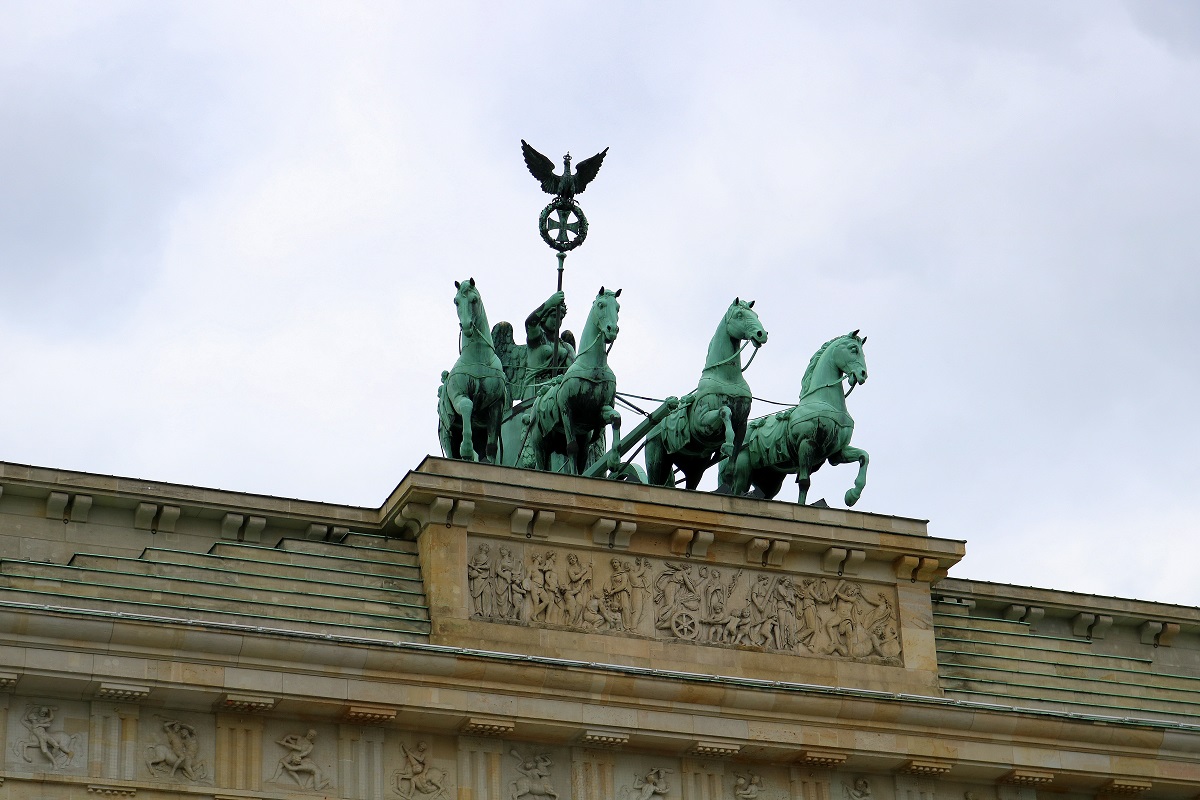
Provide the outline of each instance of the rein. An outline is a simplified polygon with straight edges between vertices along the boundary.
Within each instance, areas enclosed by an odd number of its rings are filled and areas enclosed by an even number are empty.
[[[735,359],[739,358],[744,349],[752,342],[748,339],[743,341],[742,346],[730,356],[720,361],[713,364],[706,364],[701,372],[712,370],[731,362]],[[740,367],[740,371],[744,373],[749,368],[761,347],[756,346],[749,361],[743,366]]]
[[[464,348],[463,343],[463,335],[464,331],[460,323],[460,328],[458,334],[458,353],[461,357]],[[474,318],[472,318],[471,325],[471,329],[482,337],[485,335],[483,330],[479,328],[477,323]]]
[[[591,343],[577,352],[575,357],[577,361],[582,355],[591,349],[602,339],[602,333],[597,333]],[[615,343],[615,338],[614,341],[608,344],[607,348],[605,348],[605,355],[607,356]]]
[[[843,375],[836,381],[812,388],[801,394],[799,400],[802,401],[806,397],[822,389],[836,386],[840,387],[846,376]],[[851,392],[853,391],[857,384],[854,384],[844,393],[843,398],[848,397]]]

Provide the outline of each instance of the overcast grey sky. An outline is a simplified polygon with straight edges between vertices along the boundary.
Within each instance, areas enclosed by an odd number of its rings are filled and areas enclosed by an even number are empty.
[[[808,356],[825,340],[858,327],[868,336],[869,382],[850,397],[857,444],[873,456],[860,510],[930,519],[931,534],[968,540],[968,555],[955,576],[1200,604],[1200,356],[1200,151],[1200,5],[1189,3],[479,3],[73,3],[0,1],[0,375],[4,377],[0,460],[376,507],[424,454],[437,452],[435,394],[439,375],[456,357],[452,280],[475,276],[492,319],[519,322],[554,289],[554,258],[535,232],[544,197],[520,160],[521,137],[554,159],[612,148],[598,179],[580,199],[592,225],[587,244],[567,259],[568,327],[578,328],[598,286],[623,287],[621,333],[610,359],[624,392],[680,395],[694,387],[713,328],[735,295],[753,299],[771,338],[746,376],[758,397],[794,401]],[[854,466],[819,471],[810,495],[840,505]]]

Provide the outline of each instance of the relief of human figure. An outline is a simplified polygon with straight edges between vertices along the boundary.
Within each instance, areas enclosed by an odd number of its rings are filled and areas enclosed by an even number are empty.
[[[165,719],[162,724],[164,737],[167,743],[148,746],[146,753],[146,764],[150,772],[157,776],[166,775],[172,777],[178,772],[191,781],[204,780],[207,776],[207,763],[198,759],[199,743],[195,728],[179,720]]]
[[[801,582],[801,588],[799,593],[800,609],[798,623],[797,644],[813,652],[817,650],[814,641],[821,627],[818,605],[827,605],[830,601],[830,592],[826,579],[806,579]]]
[[[739,774],[736,779],[733,792],[735,796],[736,800],[756,800],[763,789],[762,780],[761,776],[754,773],[750,773],[745,775]]]
[[[630,595],[631,591],[628,571],[623,563],[617,558],[613,558],[610,562],[612,572],[609,579],[603,588],[605,603],[609,609],[619,615],[621,628],[625,630],[630,630],[632,626],[632,603]]]
[[[871,630],[871,636],[875,653],[886,659],[895,659],[901,654],[901,648],[898,632],[895,625],[889,620],[884,620],[877,623]]]
[[[543,584],[548,599],[550,603],[546,615],[546,621],[551,624],[566,624],[568,619],[565,596],[566,588],[562,583],[555,566],[556,553],[548,550],[543,561],[543,569],[544,573]]]
[[[622,800],[654,800],[659,796],[665,795],[671,790],[666,775],[671,774],[674,770],[661,768],[652,768],[644,776],[635,774],[633,781],[632,788],[628,786],[623,786],[620,793]]]
[[[448,798],[448,791],[445,784],[447,776],[445,770],[427,766],[428,744],[422,740],[411,750],[402,742],[400,746],[405,762],[404,766],[394,773],[395,782],[394,791],[406,800],[435,800]]]
[[[550,772],[553,763],[548,753],[535,756],[523,756],[514,749],[509,752],[517,761],[517,770],[521,775],[510,783],[509,792],[510,800],[558,800],[559,795],[553,787]]]
[[[629,573],[632,629],[636,629],[641,626],[650,595],[649,584],[651,573],[651,567],[649,558],[637,557],[633,565],[625,562],[626,569]]]
[[[664,571],[656,579],[654,600],[659,607],[655,620],[655,627],[660,630],[673,630],[673,621],[683,612],[699,612],[701,605],[699,582],[692,565],[682,565],[666,562]]]
[[[564,599],[566,604],[567,624],[576,627],[583,626],[583,616],[588,600],[592,598],[593,563],[590,559],[585,566],[574,552],[567,555],[567,574],[568,582],[565,590]]]
[[[700,574],[702,579],[700,587],[702,620],[707,629],[707,640],[711,642],[732,642],[736,635],[736,631],[739,620],[728,607],[728,601],[742,574],[742,570],[738,569],[728,583],[724,582],[722,572],[716,568],[701,568]],[[735,623],[731,632],[729,627],[731,622]]]
[[[748,613],[748,622],[744,631],[739,631],[741,638],[756,646],[762,646],[774,642],[776,629],[778,625],[775,606],[771,600],[774,588],[770,575],[760,574],[751,590],[747,607]]]
[[[866,623],[876,621],[873,611],[878,607],[890,608],[890,602],[881,594],[873,601],[864,595],[859,584],[840,580],[833,592],[830,614],[825,623],[825,629],[830,641],[825,652],[852,658],[865,658],[873,653],[875,646]]]
[[[797,621],[796,612],[797,594],[791,578],[786,576],[776,582],[773,599],[775,603],[777,624],[774,647],[781,650],[792,650],[796,644]]]
[[[474,555],[468,563],[468,580],[473,612],[475,616],[489,618],[493,617],[494,588],[489,545],[481,542],[478,546]]]
[[[499,548],[499,555],[493,573],[495,600],[494,612],[497,617],[501,619],[511,620],[517,618],[517,607],[514,603],[513,583],[516,572],[511,548],[502,544]]]
[[[559,585],[553,566],[555,555],[554,551],[548,551],[544,554],[533,554],[532,559],[532,567],[526,580],[527,600],[530,610],[528,616],[530,622],[552,623],[558,621],[556,615],[552,614],[553,605]]]
[[[63,731],[50,731],[49,729],[55,718],[57,707],[38,705],[29,705],[20,723],[30,734],[29,738],[14,742],[13,751],[28,763],[33,763],[28,751],[36,748],[50,761],[54,768],[59,769],[69,766],[75,754],[77,735],[70,735]]]
[[[306,789],[323,790],[329,786],[330,780],[324,776],[323,772],[311,755],[315,747],[316,731],[311,729],[303,736],[296,734],[288,735],[277,741],[277,744],[291,751],[279,759],[276,771],[270,780],[275,783],[286,771],[299,786]]]

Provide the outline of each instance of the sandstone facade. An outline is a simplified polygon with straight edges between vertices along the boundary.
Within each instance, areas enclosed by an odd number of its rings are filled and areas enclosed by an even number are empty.
[[[0,464],[0,696],[1,798],[389,798],[423,800],[1035,800],[1036,796],[1194,798],[1200,791],[1200,609],[947,578],[966,550],[962,541],[933,538],[914,520],[427,459],[375,510]]]

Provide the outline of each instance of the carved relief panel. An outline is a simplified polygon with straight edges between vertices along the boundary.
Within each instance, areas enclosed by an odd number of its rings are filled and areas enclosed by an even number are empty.
[[[467,585],[471,617],[495,622],[664,639],[711,646],[738,647],[900,666],[902,662],[895,588],[846,579],[808,576],[630,555],[615,556],[594,551],[576,551],[546,545],[471,537],[468,541]]]
[[[408,735],[399,742],[400,756],[400,766],[391,772],[390,794],[403,800],[449,800],[457,795],[457,785],[454,760],[448,761],[441,757],[442,749],[435,738],[426,736]]]
[[[336,727],[329,725],[315,725],[285,720],[267,720],[264,724],[262,762],[264,788],[272,789],[276,788],[291,792],[310,792],[335,795],[338,740]]]
[[[87,773],[90,718],[90,706],[85,703],[35,698],[13,698],[9,707],[6,762],[12,769],[25,772],[43,772],[80,775]]]
[[[213,785],[215,776],[214,751],[215,727],[212,716],[143,707],[139,714],[138,736],[139,742],[139,776],[157,782],[199,785]]]
[[[617,760],[614,772],[617,800],[682,800],[683,796],[682,788],[683,777],[678,760],[669,758],[631,755],[621,755]]]

